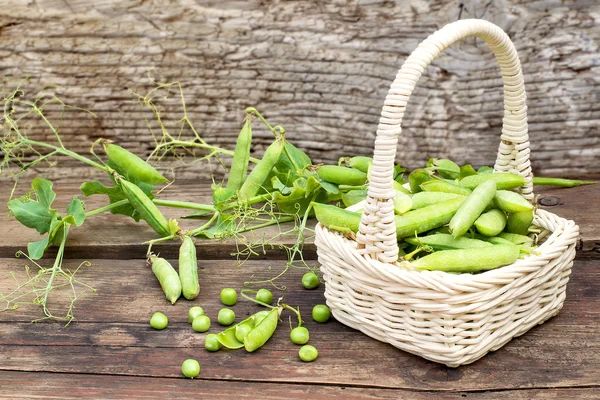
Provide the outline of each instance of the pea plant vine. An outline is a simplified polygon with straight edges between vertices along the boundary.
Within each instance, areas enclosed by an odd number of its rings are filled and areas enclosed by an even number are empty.
[[[15,310],[20,304],[33,303],[42,307],[43,317],[36,320],[53,319],[71,322],[74,318],[74,304],[84,293],[96,291],[91,285],[77,279],[76,275],[82,267],[91,265],[86,260],[71,272],[62,266],[70,228],[83,226],[88,218],[107,212],[145,221],[162,236],[147,242],[149,255],[153,244],[185,235],[210,239],[234,238],[237,248],[234,254],[240,266],[251,257],[263,254],[269,249],[281,248],[289,257],[282,271],[274,272],[270,266],[271,279],[259,281],[248,281],[247,285],[270,283],[283,290],[286,286],[277,284],[277,279],[292,267],[311,269],[302,256],[303,243],[313,232],[307,226],[307,220],[312,215],[310,202],[340,199],[337,187],[322,180],[308,168],[313,164],[307,155],[287,141],[284,127],[273,126],[254,108],[247,108],[245,121],[235,151],[208,144],[198,133],[188,115],[181,83],[160,83],[152,81],[156,85],[146,95],[131,91],[147,117],[149,110],[154,119],[145,119],[155,144],[146,165],[159,164],[169,157],[178,161],[171,171],[199,162],[215,163],[225,168],[222,156],[233,156],[228,185],[212,180],[213,202],[206,204],[155,198],[157,186],[132,173],[126,162],[122,163],[106,151],[109,141],[99,140],[92,144],[89,155],[78,153],[66,147],[59,131],[66,111],[80,111],[95,116],[89,111],[68,105],[55,95],[41,93],[30,99],[21,87],[8,91],[4,85],[0,148],[2,158],[0,169],[3,175],[14,182],[8,205],[11,215],[26,227],[36,230],[43,238],[28,244],[26,253],[20,250],[16,256],[23,256],[38,269],[36,274],[28,264],[25,268],[27,280],[20,280],[12,273],[16,287],[0,296],[5,305],[0,311]],[[85,197],[96,195],[107,196],[108,204],[97,209],[88,210],[76,194],[62,216],[52,205],[56,195],[51,181],[37,176],[32,182],[30,190],[24,196],[14,198],[21,177],[36,166],[53,167],[61,157],[69,157],[103,172],[110,182],[90,181],[81,183],[81,194]],[[251,127],[253,120],[259,120],[274,134],[274,140],[262,159],[250,157]],[[169,221],[162,230],[157,206],[190,210],[183,218],[198,219],[202,223],[196,228],[184,232],[175,221]],[[160,101],[173,93],[179,98],[183,116],[174,123],[167,123]],[[27,122],[32,118],[40,118],[52,133],[53,141],[32,140],[27,134]],[[62,288],[68,292],[69,303],[63,315],[49,310],[50,297]],[[53,265],[43,266],[41,260],[50,246],[59,246]],[[96,153],[96,146],[103,145],[109,161]],[[58,107],[59,113],[56,122],[47,116],[46,110],[51,109],[55,115]],[[248,163],[256,164],[246,179]],[[135,194],[129,193],[131,182],[135,188]],[[275,230],[260,230],[273,225]],[[137,157],[130,152],[126,157]]]

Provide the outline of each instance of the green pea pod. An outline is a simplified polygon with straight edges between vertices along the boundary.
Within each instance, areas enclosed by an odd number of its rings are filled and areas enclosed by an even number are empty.
[[[414,194],[412,197],[412,209],[417,209],[432,205],[440,202],[449,200],[454,198],[461,197],[466,198],[466,196],[462,196],[458,194],[453,193],[437,192],[430,192],[425,191]]]
[[[346,165],[348,166],[348,167],[356,169],[364,173],[367,173],[371,164],[372,164],[373,160],[371,157],[361,156],[357,156],[347,159]]]
[[[433,180],[422,183],[420,187],[424,191],[429,192],[433,192],[452,193],[467,196],[471,193],[471,190],[442,180]]]
[[[434,250],[443,250],[466,249],[492,246],[492,244],[485,241],[463,237],[455,238],[449,234],[438,233],[416,238],[414,237],[405,239],[405,241],[416,246],[423,245],[431,246]]]
[[[273,142],[266,150],[262,158],[255,166],[242,185],[239,192],[239,197],[242,199],[246,199],[256,195],[272,170],[277,163],[283,151],[285,141],[282,136]]]
[[[503,211],[510,213],[514,213],[526,211],[533,209],[533,205],[518,193],[512,191],[502,190],[498,190],[495,197],[495,202],[498,207]]]
[[[449,227],[451,232],[454,237],[458,237],[463,235],[466,233],[488,205],[495,195],[496,191],[496,183],[492,179],[484,182],[477,186],[473,191],[464,201],[456,213],[451,219],[449,223]]]
[[[333,165],[324,165],[317,168],[316,172],[320,179],[334,184],[356,186],[363,185],[367,180],[367,173],[361,171],[357,169]]]
[[[183,296],[188,300],[192,300],[196,298],[200,291],[200,287],[198,279],[198,268],[195,245],[192,239],[188,236],[184,236],[182,245],[180,246],[179,253],[179,275],[181,283]]]
[[[247,118],[238,136],[235,149],[230,172],[228,179],[226,189],[236,193],[241,188],[246,177],[248,168],[252,138],[251,118]]]
[[[514,244],[519,245],[521,245],[527,247],[531,247],[533,244],[533,239],[528,236],[517,234],[503,232],[498,235],[498,236],[509,241]]]
[[[519,256],[520,252],[519,247],[511,244],[501,244],[490,247],[485,247],[456,250],[445,250],[432,253],[417,260],[410,264],[417,269],[432,270],[436,270],[449,272],[470,273],[493,269],[514,263]]]
[[[496,184],[497,190],[507,190],[517,188],[525,184],[525,179],[521,176],[509,173],[487,173],[468,176],[462,179],[458,183],[459,186],[468,188],[472,190],[484,182],[489,181],[494,181]]]
[[[534,177],[533,176],[532,181],[533,185],[547,186],[570,187],[578,187],[578,186],[594,184],[597,182],[591,181],[576,180],[557,178]]]
[[[239,325],[249,325],[254,328],[255,322],[258,318],[268,315],[269,311],[259,311],[248,318],[242,321],[235,325],[229,327],[221,332],[217,334],[217,339],[222,346],[231,349],[241,349],[245,345],[236,338],[236,330]]]
[[[400,191],[396,191],[396,195],[393,201],[394,203],[394,210],[395,214],[402,215],[409,211],[412,207],[412,200],[410,196]]]
[[[271,338],[277,327],[280,312],[280,308],[275,308],[270,311],[268,315],[247,334],[244,339],[244,346],[247,352],[253,352],[261,347]]]
[[[427,181],[432,180],[431,174],[425,169],[416,169],[411,172],[408,177],[409,184],[412,192],[414,194],[422,191],[421,184]]]
[[[167,220],[148,196],[136,185],[121,178],[119,180],[119,184],[124,194],[132,206],[148,224],[152,228],[159,234],[162,236],[168,236],[171,234],[169,224]]]
[[[491,210],[482,214],[478,217],[474,223],[475,227],[477,228],[478,232],[485,236],[495,236],[499,234],[503,230],[506,225],[507,218],[505,214],[501,210],[495,209],[491,209]]]
[[[465,200],[462,196],[416,210],[410,211],[400,216],[395,216],[395,221],[397,238],[412,237],[416,233],[422,233],[442,226],[448,223],[460,207]],[[318,203],[311,203],[315,212],[316,217],[320,223],[330,229],[346,233],[357,232],[362,214],[343,209],[330,205]]]
[[[167,299],[173,304],[174,304],[181,295],[182,289],[180,279],[178,274],[168,261],[163,258],[153,256],[150,258],[152,265],[152,271],[158,280]]]
[[[533,210],[514,213],[509,215],[505,229],[506,232],[511,233],[523,235],[527,235],[532,224],[534,217]]]
[[[346,207],[349,207],[362,201],[366,199],[367,195],[367,190],[352,190],[341,194],[341,198],[343,203]]]
[[[407,189],[401,183],[394,180],[393,183],[393,185],[394,189],[410,196],[412,196],[412,192]]]
[[[168,180],[153,167],[136,155],[123,148],[120,146],[110,143],[104,142],[103,146],[109,160],[112,163],[121,171],[131,178],[151,184],[158,184],[166,182]]]
[[[515,245],[510,240],[503,238],[499,236],[487,237],[482,235],[477,237],[481,240],[485,241],[494,245]]]

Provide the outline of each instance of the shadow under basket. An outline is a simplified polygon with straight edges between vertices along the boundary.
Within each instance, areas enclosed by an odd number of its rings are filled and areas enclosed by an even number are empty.
[[[534,252],[510,265],[476,274],[420,270],[413,269],[408,262],[398,262],[398,245],[396,240],[392,200],[395,195],[391,180],[400,125],[408,99],[421,72],[442,51],[462,38],[474,36],[484,39],[494,52],[499,63],[504,83],[504,114],[502,136],[494,171],[515,173],[525,177],[526,184],[518,190],[528,200],[533,201],[525,97],[521,67],[510,39],[500,28],[488,22],[479,20],[463,20],[448,25],[428,38],[409,57],[398,74],[386,99],[377,133],[368,197],[360,206],[364,210],[356,240],[348,238],[319,224],[315,227],[317,252],[326,287],[325,296],[327,304],[338,321],[371,337],[432,361],[455,367],[473,362],[558,313],[564,303],[566,287],[572,268],[579,229],[575,223],[543,210],[536,210],[533,224],[540,229],[543,242]]]

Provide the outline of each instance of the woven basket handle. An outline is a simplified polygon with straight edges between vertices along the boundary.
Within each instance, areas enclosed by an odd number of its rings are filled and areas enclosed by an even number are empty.
[[[526,97],[521,66],[514,46],[505,32],[497,26],[487,21],[473,19],[458,21],[447,25],[424,40],[412,53],[402,66],[390,88],[383,107],[375,141],[374,158],[371,169],[369,190],[357,237],[358,244],[372,257],[386,263],[395,262],[398,258],[398,248],[395,230],[393,204],[395,193],[392,182],[398,136],[401,132],[401,122],[410,96],[419,78],[427,66],[445,49],[462,39],[475,36],[485,41],[494,53],[499,64],[504,85],[504,113],[502,134],[494,171],[516,173],[524,177],[526,182],[520,191],[530,202],[533,198],[529,157]]]

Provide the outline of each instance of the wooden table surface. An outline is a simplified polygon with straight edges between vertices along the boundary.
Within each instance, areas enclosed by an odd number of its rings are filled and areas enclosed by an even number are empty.
[[[75,311],[78,320],[66,328],[59,322],[29,323],[40,315],[41,308],[24,304],[18,310],[0,313],[0,399],[44,398],[334,398],[495,399],[598,398],[600,390],[600,220],[595,203],[600,196],[600,185],[579,188],[538,190],[546,199],[541,203],[558,205],[543,207],[579,223],[581,233],[578,254],[567,290],[567,298],[559,315],[471,365],[451,368],[428,361],[372,339],[335,321],[319,324],[312,321],[308,313],[313,305],[324,302],[323,286],[309,292],[301,286],[302,269],[289,270],[280,281],[288,290],[272,289],[275,296],[284,296],[286,304],[300,306],[311,334],[310,343],[319,348],[319,358],[313,363],[303,363],[297,356],[298,347],[290,342],[287,317],[267,344],[257,352],[231,351],[207,352],[203,345],[205,334],[195,333],[187,322],[187,310],[193,305],[201,305],[214,322],[209,332],[217,333],[216,315],[220,308],[219,291],[226,286],[241,289],[246,281],[265,279],[285,266],[285,253],[275,249],[238,267],[230,253],[236,248],[233,241],[201,241],[198,246],[201,293],[194,301],[179,300],[174,306],[168,304],[155,278],[143,259],[147,247],[140,242],[155,237],[147,227],[119,216],[105,215],[90,218],[83,227],[71,232],[64,266],[75,268],[85,259],[92,263],[80,271],[80,279],[97,289],[79,300]],[[0,238],[0,291],[5,292],[14,287],[11,271],[19,280],[24,277],[25,259],[14,257],[15,252],[38,235],[2,213]],[[207,184],[197,183],[192,185],[179,184],[164,193],[164,197],[198,201],[208,200]],[[198,380],[182,379],[180,364],[187,358],[197,358],[202,368]],[[64,208],[78,187],[68,184],[55,185],[58,208]],[[147,324],[154,311],[162,311],[169,316],[169,327],[162,331],[155,331]],[[257,311],[259,307],[242,299],[233,308],[239,319]],[[155,247],[166,257],[176,261],[177,242]],[[314,245],[308,242],[304,252],[309,264],[318,266]],[[89,209],[102,205],[103,198],[91,198],[85,201]],[[64,298],[52,302],[51,307],[65,306]],[[181,210],[167,210],[169,216],[181,215]],[[5,189],[0,200],[4,205],[9,192]],[[192,226],[198,222],[186,220],[185,226]],[[52,258],[44,258],[43,264],[51,264]]]

